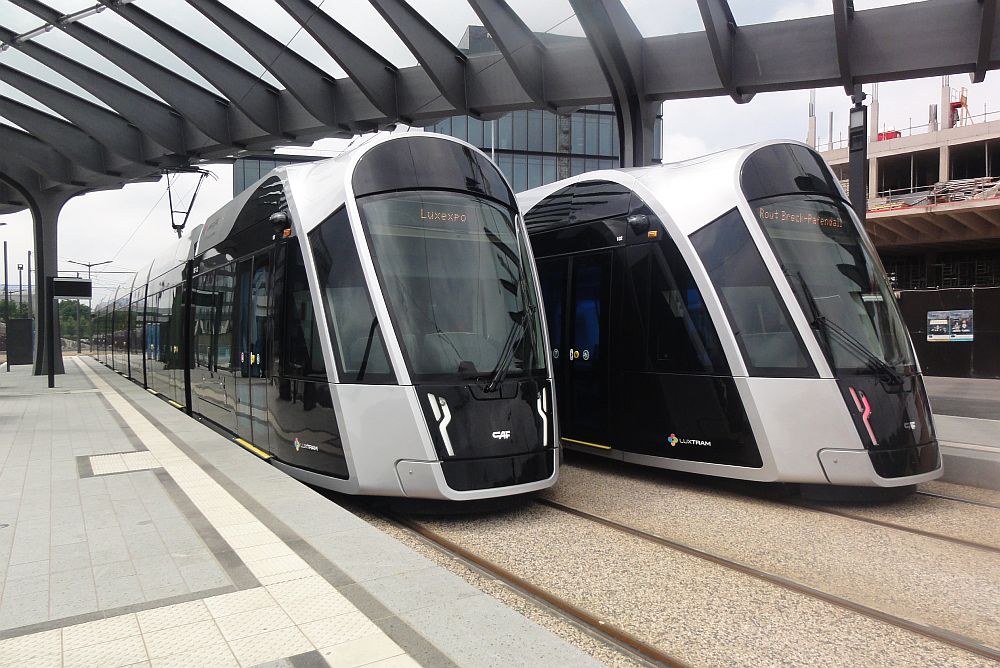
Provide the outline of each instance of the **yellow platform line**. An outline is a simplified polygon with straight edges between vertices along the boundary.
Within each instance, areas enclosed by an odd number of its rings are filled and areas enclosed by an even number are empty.
[[[168,399],[168,403],[169,403],[176,408],[181,409],[183,408],[182,404],[179,403],[175,401],[171,400]]]
[[[585,441],[561,437],[560,440],[572,443],[579,444],[591,447],[607,450],[612,450],[611,446],[604,445]]]
[[[250,452],[265,460],[272,458],[270,454],[258,448],[251,443],[241,438],[235,438],[232,440]]]
[[[146,391],[153,395],[157,395],[160,394],[156,391],[150,388],[146,388]]]

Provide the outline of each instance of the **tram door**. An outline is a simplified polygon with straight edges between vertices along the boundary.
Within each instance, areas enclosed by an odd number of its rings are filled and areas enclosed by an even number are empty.
[[[268,450],[268,438],[266,388],[269,372],[268,328],[269,284],[270,264],[268,254],[264,253],[240,262],[237,269],[235,340],[238,346],[236,358],[239,364],[235,374],[237,435],[263,450]]]
[[[550,353],[553,365],[562,438],[573,443],[604,448],[610,446],[609,403],[609,330],[612,251],[604,251],[539,262],[539,272],[552,346]]]

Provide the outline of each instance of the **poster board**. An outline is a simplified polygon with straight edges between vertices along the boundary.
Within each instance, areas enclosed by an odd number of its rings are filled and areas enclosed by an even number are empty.
[[[927,311],[927,342],[972,342],[974,338],[974,327],[973,310],[968,309],[964,310]]]

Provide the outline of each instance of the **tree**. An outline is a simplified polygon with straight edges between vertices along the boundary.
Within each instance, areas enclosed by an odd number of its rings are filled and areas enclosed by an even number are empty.
[[[58,316],[61,336],[68,339],[77,339],[77,300],[62,300],[58,302]],[[80,329],[81,338],[89,339],[91,334],[91,319],[90,306],[84,302],[80,302]]]
[[[0,318],[8,318],[12,319],[19,318],[28,318],[28,306],[27,302],[21,303],[13,299],[6,301],[0,298]]]

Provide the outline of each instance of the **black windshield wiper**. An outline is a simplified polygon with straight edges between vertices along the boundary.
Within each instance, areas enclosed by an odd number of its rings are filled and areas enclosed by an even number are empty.
[[[812,321],[810,325],[824,333],[823,341],[824,341],[832,363],[834,362],[832,348],[827,333],[832,333],[838,336],[846,346],[867,362],[869,367],[877,373],[881,372],[887,375],[891,384],[896,385],[902,385],[902,378],[896,369],[874,353],[860,341],[841,326],[833,322],[819,312],[812,294],[802,275],[799,271],[796,276],[803,291]]]
[[[513,360],[515,350],[519,335],[523,330],[528,316],[526,311],[522,311],[514,314],[514,322],[502,349],[500,357],[496,365],[491,373],[490,379],[484,388],[486,392],[494,392],[505,377]]]
[[[877,372],[881,371],[889,377],[889,382],[894,385],[902,385],[903,381],[902,377],[895,368],[869,350],[865,345],[843,328],[824,316],[820,316],[817,321],[825,330],[835,334],[861,357],[866,360],[873,369]]]

